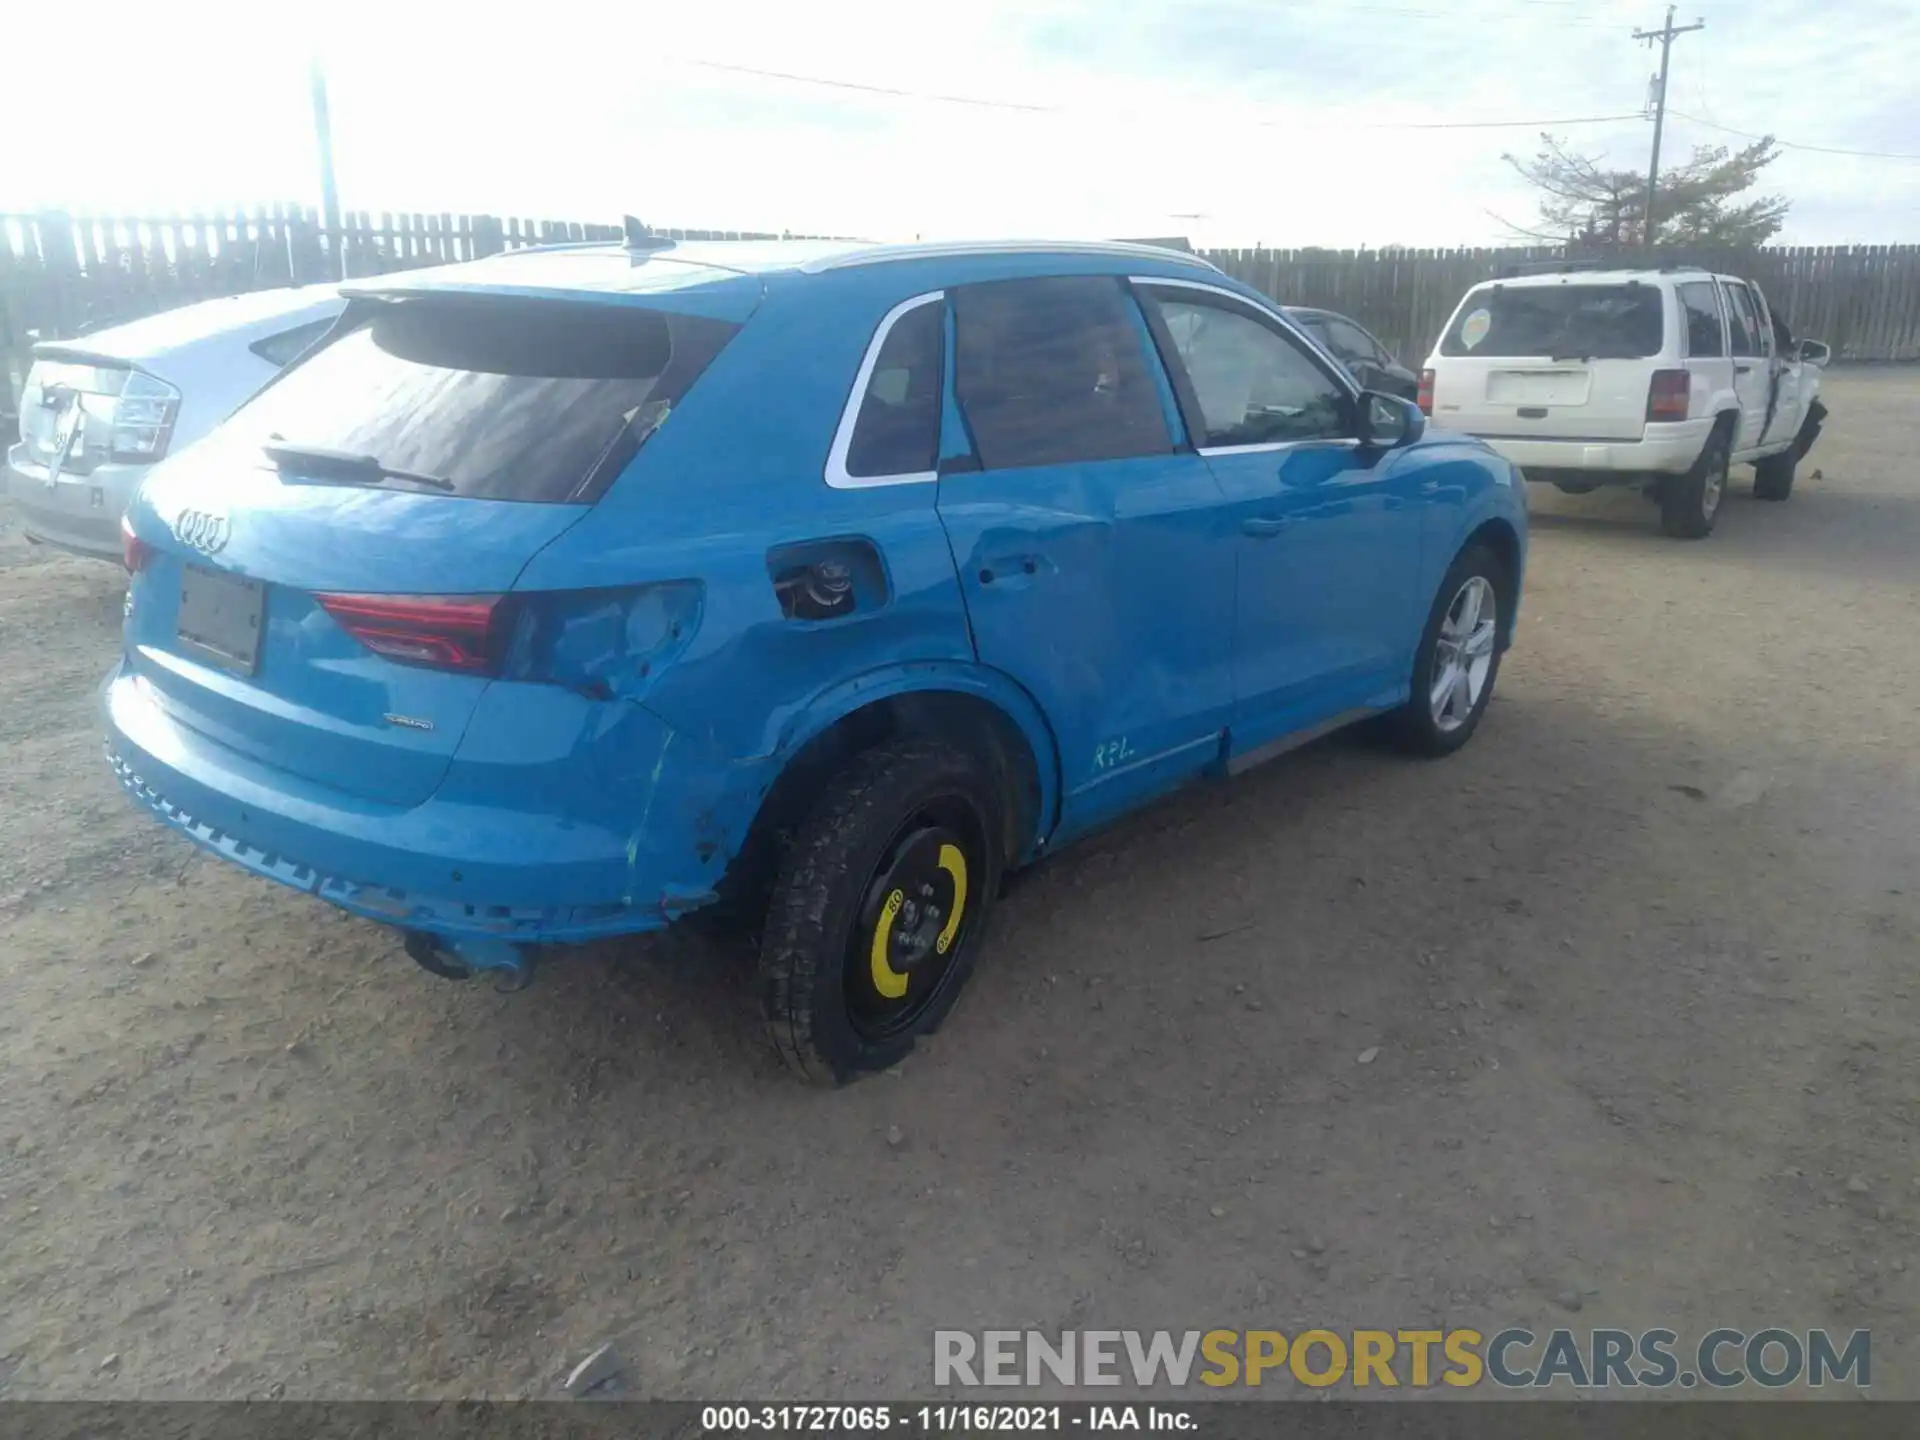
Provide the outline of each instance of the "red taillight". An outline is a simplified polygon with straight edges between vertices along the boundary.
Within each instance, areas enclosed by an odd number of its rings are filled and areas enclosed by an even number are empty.
[[[1435,379],[1435,371],[1431,368],[1425,368],[1420,374],[1417,393],[1417,404],[1419,409],[1430,418],[1433,414]]]
[[[1648,422],[1684,421],[1688,418],[1690,402],[1690,374],[1684,369],[1661,369],[1654,372],[1651,379],[1645,417]]]
[[[129,520],[123,515],[121,523],[122,553],[124,569],[131,575],[141,572],[153,555],[152,547],[136,535]]]
[[[460,596],[321,594],[314,597],[336,622],[374,652],[403,663],[473,673],[491,673],[498,660],[496,625],[503,597],[498,595]]]

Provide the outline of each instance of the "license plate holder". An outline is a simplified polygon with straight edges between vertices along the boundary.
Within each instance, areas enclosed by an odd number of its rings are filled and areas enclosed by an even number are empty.
[[[1486,394],[1490,403],[1524,406],[1584,406],[1589,400],[1590,378],[1589,372],[1570,370],[1510,370],[1493,372],[1488,378]]]
[[[187,652],[237,674],[250,675],[257,671],[265,616],[265,588],[261,581],[184,566],[177,624],[177,640]]]

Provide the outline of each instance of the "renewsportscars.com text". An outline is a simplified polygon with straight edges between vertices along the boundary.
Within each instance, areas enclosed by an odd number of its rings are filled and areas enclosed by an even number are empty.
[[[1871,1331],[1855,1330],[1841,1338],[1822,1330],[1716,1328],[1685,1344],[1674,1330],[1558,1329],[1542,1334],[1512,1326],[1492,1333],[1469,1329],[1311,1329],[1290,1334],[1273,1330],[1085,1331],[943,1330],[934,1332],[933,1379],[936,1386],[1016,1386],[1257,1387],[1270,1384],[1391,1388],[1460,1387],[1546,1388],[1561,1383],[1577,1387],[1670,1389],[1848,1385],[1862,1389],[1871,1386]]]

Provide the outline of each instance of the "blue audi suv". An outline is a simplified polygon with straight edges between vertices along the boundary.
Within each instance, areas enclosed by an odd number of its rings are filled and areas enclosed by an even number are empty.
[[[1129,244],[672,244],[631,232],[627,243],[550,248],[360,283],[330,334],[209,439],[154,470],[127,510],[125,650],[103,691],[109,758],[123,786],[161,820],[232,863],[393,927],[428,970],[519,986],[548,947],[665,926],[703,908],[752,918],[762,1001],[774,1046],[801,1076],[831,1084],[891,1064],[946,1015],[974,963],[1004,874],[1191,780],[1237,772],[1334,728],[1374,716],[1415,752],[1439,756],[1463,746],[1483,719],[1520,602],[1527,519],[1513,468],[1475,440],[1434,430],[1405,399],[1371,393],[1267,299],[1189,255]]]

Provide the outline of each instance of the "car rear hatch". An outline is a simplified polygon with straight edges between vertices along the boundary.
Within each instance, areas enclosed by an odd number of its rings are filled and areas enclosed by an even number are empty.
[[[47,477],[85,478],[105,464],[150,464],[165,454],[180,407],[180,391],[135,361],[94,346],[43,343],[35,347],[35,357],[23,389],[20,410],[20,444],[13,455],[14,463],[43,470]]]
[[[1612,441],[1639,441],[1645,428],[1650,358],[1661,353],[1664,329],[1663,294],[1656,286],[1629,281],[1621,283],[1492,284],[1472,292],[1458,310],[1442,340],[1434,371],[1432,415],[1442,425],[1489,438]]]
[[[247,757],[335,790],[394,807],[420,803],[439,785],[480,696],[500,670],[514,582],[531,558],[588,512],[739,324],[605,301],[443,294],[355,302],[333,340],[286,373],[204,444],[153,473],[130,513],[129,567],[137,570],[127,641],[128,662],[154,700],[176,721]]]

